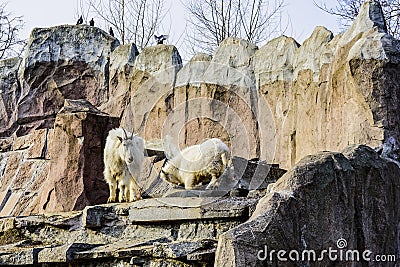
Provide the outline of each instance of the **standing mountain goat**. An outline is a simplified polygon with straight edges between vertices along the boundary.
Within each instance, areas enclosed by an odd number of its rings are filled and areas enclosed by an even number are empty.
[[[215,185],[218,177],[222,174],[230,161],[230,151],[226,144],[219,139],[215,138],[212,138],[200,144],[187,147],[167,162],[161,170],[160,177],[171,183],[178,184],[184,184],[185,189],[191,189],[200,182],[206,182],[211,180],[206,189],[208,189]]]
[[[135,179],[138,179],[140,174],[144,157],[144,143],[143,139],[133,133],[128,133],[122,128],[118,128],[110,131],[106,140],[104,155],[104,163],[105,167],[104,172],[104,177],[109,186],[110,194],[107,202],[115,202],[116,198],[117,185],[119,190],[118,202],[134,201],[140,199],[141,200],[140,189]]]

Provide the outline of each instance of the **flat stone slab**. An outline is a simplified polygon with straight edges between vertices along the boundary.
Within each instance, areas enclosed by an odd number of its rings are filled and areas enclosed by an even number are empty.
[[[99,245],[80,243],[74,243],[70,244],[66,244],[62,245],[45,247],[39,251],[37,257],[38,263],[55,263],[68,262],[72,260],[75,253],[82,251],[85,251],[97,246]]]
[[[167,243],[155,243],[153,251],[153,257],[162,258],[167,258],[174,259],[185,258],[189,260],[188,258],[195,257],[198,255],[207,254],[214,254],[217,246],[217,240],[205,239],[204,240],[182,241],[178,241]]]
[[[96,247],[92,249],[84,251],[74,252],[74,260],[89,260],[95,258],[107,258],[114,257],[118,258],[137,257],[147,257],[152,255],[153,251],[153,244],[157,242],[157,244],[170,242],[173,241],[167,238],[160,239],[152,239],[148,240],[134,239],[136,240],[129,239],[121,240],[114,243]]]
[[[150,222],[167,221],[186,220],[231,218],[237,217],[248,216],[249,207],[257,201],[253,199],[234,198],[192,197],[183,198],[177,197],[167,197],[169,198],[147,199],[135,202],[129,207],[129,219],[133,222]]]
[[[82,221],[84,227],[91,228],[96,228],[106,225],[108,221],[113,221],[122,216],[123,217],[127,216],[131,224],[154,222],[163,222],[170,221],[174,223],[180,220],[218,219],[229,219],[249,216],[249,207],[254,205],[258,200],[239,197],[166,197],[164,198],[144,199],[136,202],[119,204],[108,204],[86,207],[83,212]]]

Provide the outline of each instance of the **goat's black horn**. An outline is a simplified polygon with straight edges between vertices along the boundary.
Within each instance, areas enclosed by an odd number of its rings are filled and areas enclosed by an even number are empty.
[[[122,127],[125,137],[125,139],[129,138],[127,136],[126,130],[123,128]]]

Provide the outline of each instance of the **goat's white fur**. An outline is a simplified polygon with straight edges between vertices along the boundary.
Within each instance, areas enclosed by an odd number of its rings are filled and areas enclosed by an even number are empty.
[[[116,202],[116,189],[119,188],[118,202],[141,200],[140,188],[136,181],[139,177],[141,171],[144,158],[144,142],[142,138],[133,133],[127,132],[122,128],[118,128],[109,131],[104,150],[104,163],[105,167],[104,172],[104,177],[109,186],[110,194],[108,202]]]
[[[212,138],[200,144],[187,147],[171,159],[166,162],[160,173],[160,177],[171,183],[184,185],[186,189],[193,189],[194,186],[201,182],[205,182],[210,181],[207,187],[207,189],[217,184],[217,179],[224,171],[227,166],[230,162],[230,152],[228,146],[219,139],[217,138]]]

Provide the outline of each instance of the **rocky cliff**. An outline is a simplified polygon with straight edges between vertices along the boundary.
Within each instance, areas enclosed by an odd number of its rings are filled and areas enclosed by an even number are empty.
[[[328,259],[321,262],[264,260],[256,256],[267,247],[275,251],[337,248],[335,241],[345,239],[348,248],[400,257],[399,234],[399,152],[400,58],[400,42],[388,34],[378,2],[370,0],[363,5],[356,20],[345,32],[336,36],[319,26],[301,46],[292,38],[284,36],[272,40],[260,48],[243,40],[232,38],[225,39],[212,55],[198,54],[184,65],[177,49],[171,45],[158,45],[138,51],[134,44],[122,45],[113,37],[96,27],[68,25],[33,30],[24,54],[19,58],[0,61],[0,214],[0,264],[41,265],[77,265],[202,266],[249,266],[326,266]],[[158,177],[166,155],[210,137],[217,137],[227,142],[232,152],[234,170],[221,178],[223,185],[215,191],[187,190],[172,187]],[[120,126],[134,130],[146,140],[146,160],[139,182],[145,198],[155,198],[128,204],[105,204],[109,192],[102,176],[104,143],[108,130]],[[348,262],[337,261],[331,266],[359,266]],[[364,260],[360,266],[395,266],[371,264]]]
[[[48,29],[34,29],[22,59],[6,60],[2,62],[1,129],[0,136],[24,135],[36,129],[53,128],[56,114],[63,105],[64,99],[86,99],[101,111],[121,119],[121,125],[132,128],[149,140],[170,135],[176,138],[176,145],[182,146],[196,143],[206,137],[219,136],[230,144],[235,155],[247,158],[259,158],[289,168],[305,155],[322,150],[340,150],[350,144],[359,143],[377,147],[390,137],[399,140],[398,119],[395,112],[398,108],[398,87],[399,41],[387,34],[379,4],[373,1],[366,4],[353,24],[347,31],[334,37],[330,31],[322,27],[317,27],[310,37],[300,46],[293,38],[283,36],[272,40],[260,48],[241,40],[230,38],[223,41],[213,56],[197,55],[183,66],[177,48],[169,45],[149,47],[139,53],[134,44],[118,46],[118,41],[99,29],[86,26],[60,26]]]

